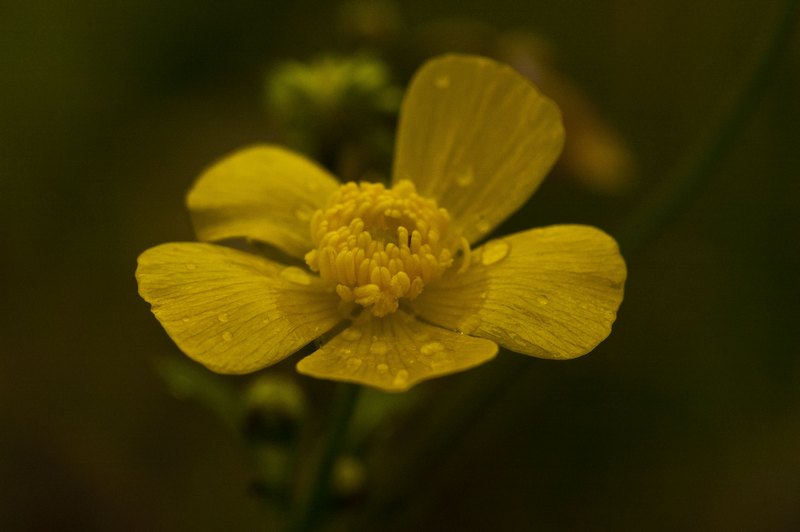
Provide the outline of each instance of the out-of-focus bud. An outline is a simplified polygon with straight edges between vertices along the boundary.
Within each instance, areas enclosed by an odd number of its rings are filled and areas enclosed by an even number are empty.
[[[306,400],[302,391],[295,381],[288,377],[278,374],[261,375],[253,381],[246,390],[244,396],[244,429],[248,439],[254,442],[288,444],[294,441],[307,412]]]
[[[362,461],[356,457],[351,455],[342,455],[337,460],[334,469],[332,478],[333,482],[333,491],[336,496],[342,499],[352,499],[363,493],[366,482],[366,469]]]
[[[389,72],[383,62],[371,57],[359,55],[350,57],[323,56],[308,63],[288,62],[277,65],[268,77],[266,87],[266,101],[270,116],[275,119],[289,146],[315,157],[343,179],[358,179],[367,168],[388,168],[392,150],[394,122],[401,98],[401,89],[391,83]]]

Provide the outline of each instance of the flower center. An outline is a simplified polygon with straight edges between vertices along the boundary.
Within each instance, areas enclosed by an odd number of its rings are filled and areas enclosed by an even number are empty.
[[[467,244],[449,230],[450,216],[446,210],[438,207],[434,200],[419,197],[412,182],[403,180],[389,190],[381,184],[348,182],[329,197],[326,207],[315,212],[311,220],[311,235],[316,248],[305,255],[305,260],[311,269],[320,273],[321,278],[336,284],[336,291],[344,301],[353,301],[369,309],[376,316],[384,316],[395,311],[401,298],[413,299],[419,295],[426,284],[438,278],[453,262],[453,256],[458,247]]]

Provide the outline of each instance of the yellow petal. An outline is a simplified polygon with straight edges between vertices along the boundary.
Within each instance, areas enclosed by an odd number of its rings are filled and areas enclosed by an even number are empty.
[[[414,182],[420,195],[434,198],[449,211],[465,237],[472,243],[483,237],[525,202],[538,186],[559,155],[564,139],[560,112],[554,104],[511,68],[488,59],[470,56],[452,55],[431,60],[420,69],[411,83],[402,106],[393,174],[393,181],[407,179]]]
[[[228,238],[245,237],[272,244],[295,257],[301,257],[313,247],[310,234],[310,219],[314,212],[324,204],[327,198],[341,183],[323,169],[300,155],[276,146],[259,145],[240,150],[218,162],[202,174],[188,194],[187,201],[196,233],[200,240],[215,241]]]
[[[363,313],[356,322],[314,353],[301,360],[296,367],[300,373],[319,378],[358,383],[393,392],[405,391],[420,381],[461,371],[481,364],[493,358],[497,352],[497,345],[493,342],[460,334],[423,323],[403,311],[398,311],[383,318],[378,318],[367,312]]]
[[[422,294],[412,302],[414,310],[427,320],[447,328],[490,339],[511,350],[543,358],[564,359],[580,356],[590,351],[609,334],[623,296],[626,267],[613,238],[596,228],[577,225],[558,225],[519,233],[488,242],[472,252],[472,264],[463,274],[451,271],[438,283],[427,286]]]
[[[337,309],[340,301],[336,294],[325,290],[320,280],[296,267],[286,267],[251,254],[211,244],[199,243],[168,243],[149,249],[140,255],[136,274],[140,295],[151,304],[153,313],[177,345],[191,358],[220,373],[248,373],[278,362],[341,322]]]

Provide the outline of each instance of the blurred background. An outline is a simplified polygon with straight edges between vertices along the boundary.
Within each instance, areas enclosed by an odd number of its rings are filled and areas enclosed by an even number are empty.
[[[615,234],[709,126],[719,106],[744,76],[748,57],[768,33],[778,2],[712,0],[564,2],[479,1],[325,2],[56,1],[4,2],[0,14],[0,219],[3,248],[0,362],[0,530],[271,530],[262,505],[253,491],[254,472],[238,431],[197,401],[184,400],[160,377],[158,361],[183,359],[137,294],[134,272],[138,253],[161,242],[193,240],[183,197],[196,176],[211,162],[238,147],[262,141],[285,142],[315,155],[346,177],[388,171],[396,96],[425,57],[445,51],[479,52],[509,61],[562,102],[572,151],[524,208],[498,231],[558,223],[590,223]],[[380,509],[359,526],[369,530],[800,530],[800,369],[796,323],[800,315],[800,150],[800,41],[795,35],[735,144],[678,219],[655,239],[625,255],[630,269],[625,298],[613,334],[590,355],[570,362],[549,362],[506,353],[482,369],[420,385],[418,395],[453,403],[453,395],[510,367],[517,373],[455,433],[416,430],[438,418],[413,410],[378,454],[361,457],[369,466],[353,497],[336,503],[346,509],[369,503],[371,490],[404,483],[391,510]],[[315,126],[290,111],[306,108],[292,96],[304,91],[278,75],[290,60],[309,65],[326,55],[355,56],[380,66],[366,90],[382,93],[365,118],[351,111],[331,119],[347,136],[347,150],[331,152],[331,130],[297,134]],[[313,406],[329,389],[297,375]],[[432,438],[446,438],[445,452],[413,454]],[[421,465],[422,475],[406,477],[397,464]],[[225,385],[247,387],[248,377],[229,377]],[[366,136],[360,118],[376,129]],[[291,374],[292,360],[277,371]]]

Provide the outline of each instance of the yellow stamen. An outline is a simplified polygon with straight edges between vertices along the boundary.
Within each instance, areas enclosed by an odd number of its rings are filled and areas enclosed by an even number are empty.
[[[413,182],[403,180],[389,190],[380,184],[350,182],[341,186],[329,199],[326,207],[317,211],[311,218],[311,235],[316,248],[305,255],[306,263],[324,279],[336,284],[336,291],[344,301],[354,301],[371,310],[375,316],[384,316],[398,309],[400,299],[413,299],[421,293],[425,285],[439,278],[446,269],[452,265],[455,252],[462,248],[465,260],[469,261],[469,244],[449,229],[450,217],[446,210],[438,207],[435,201],[417,195]]]

